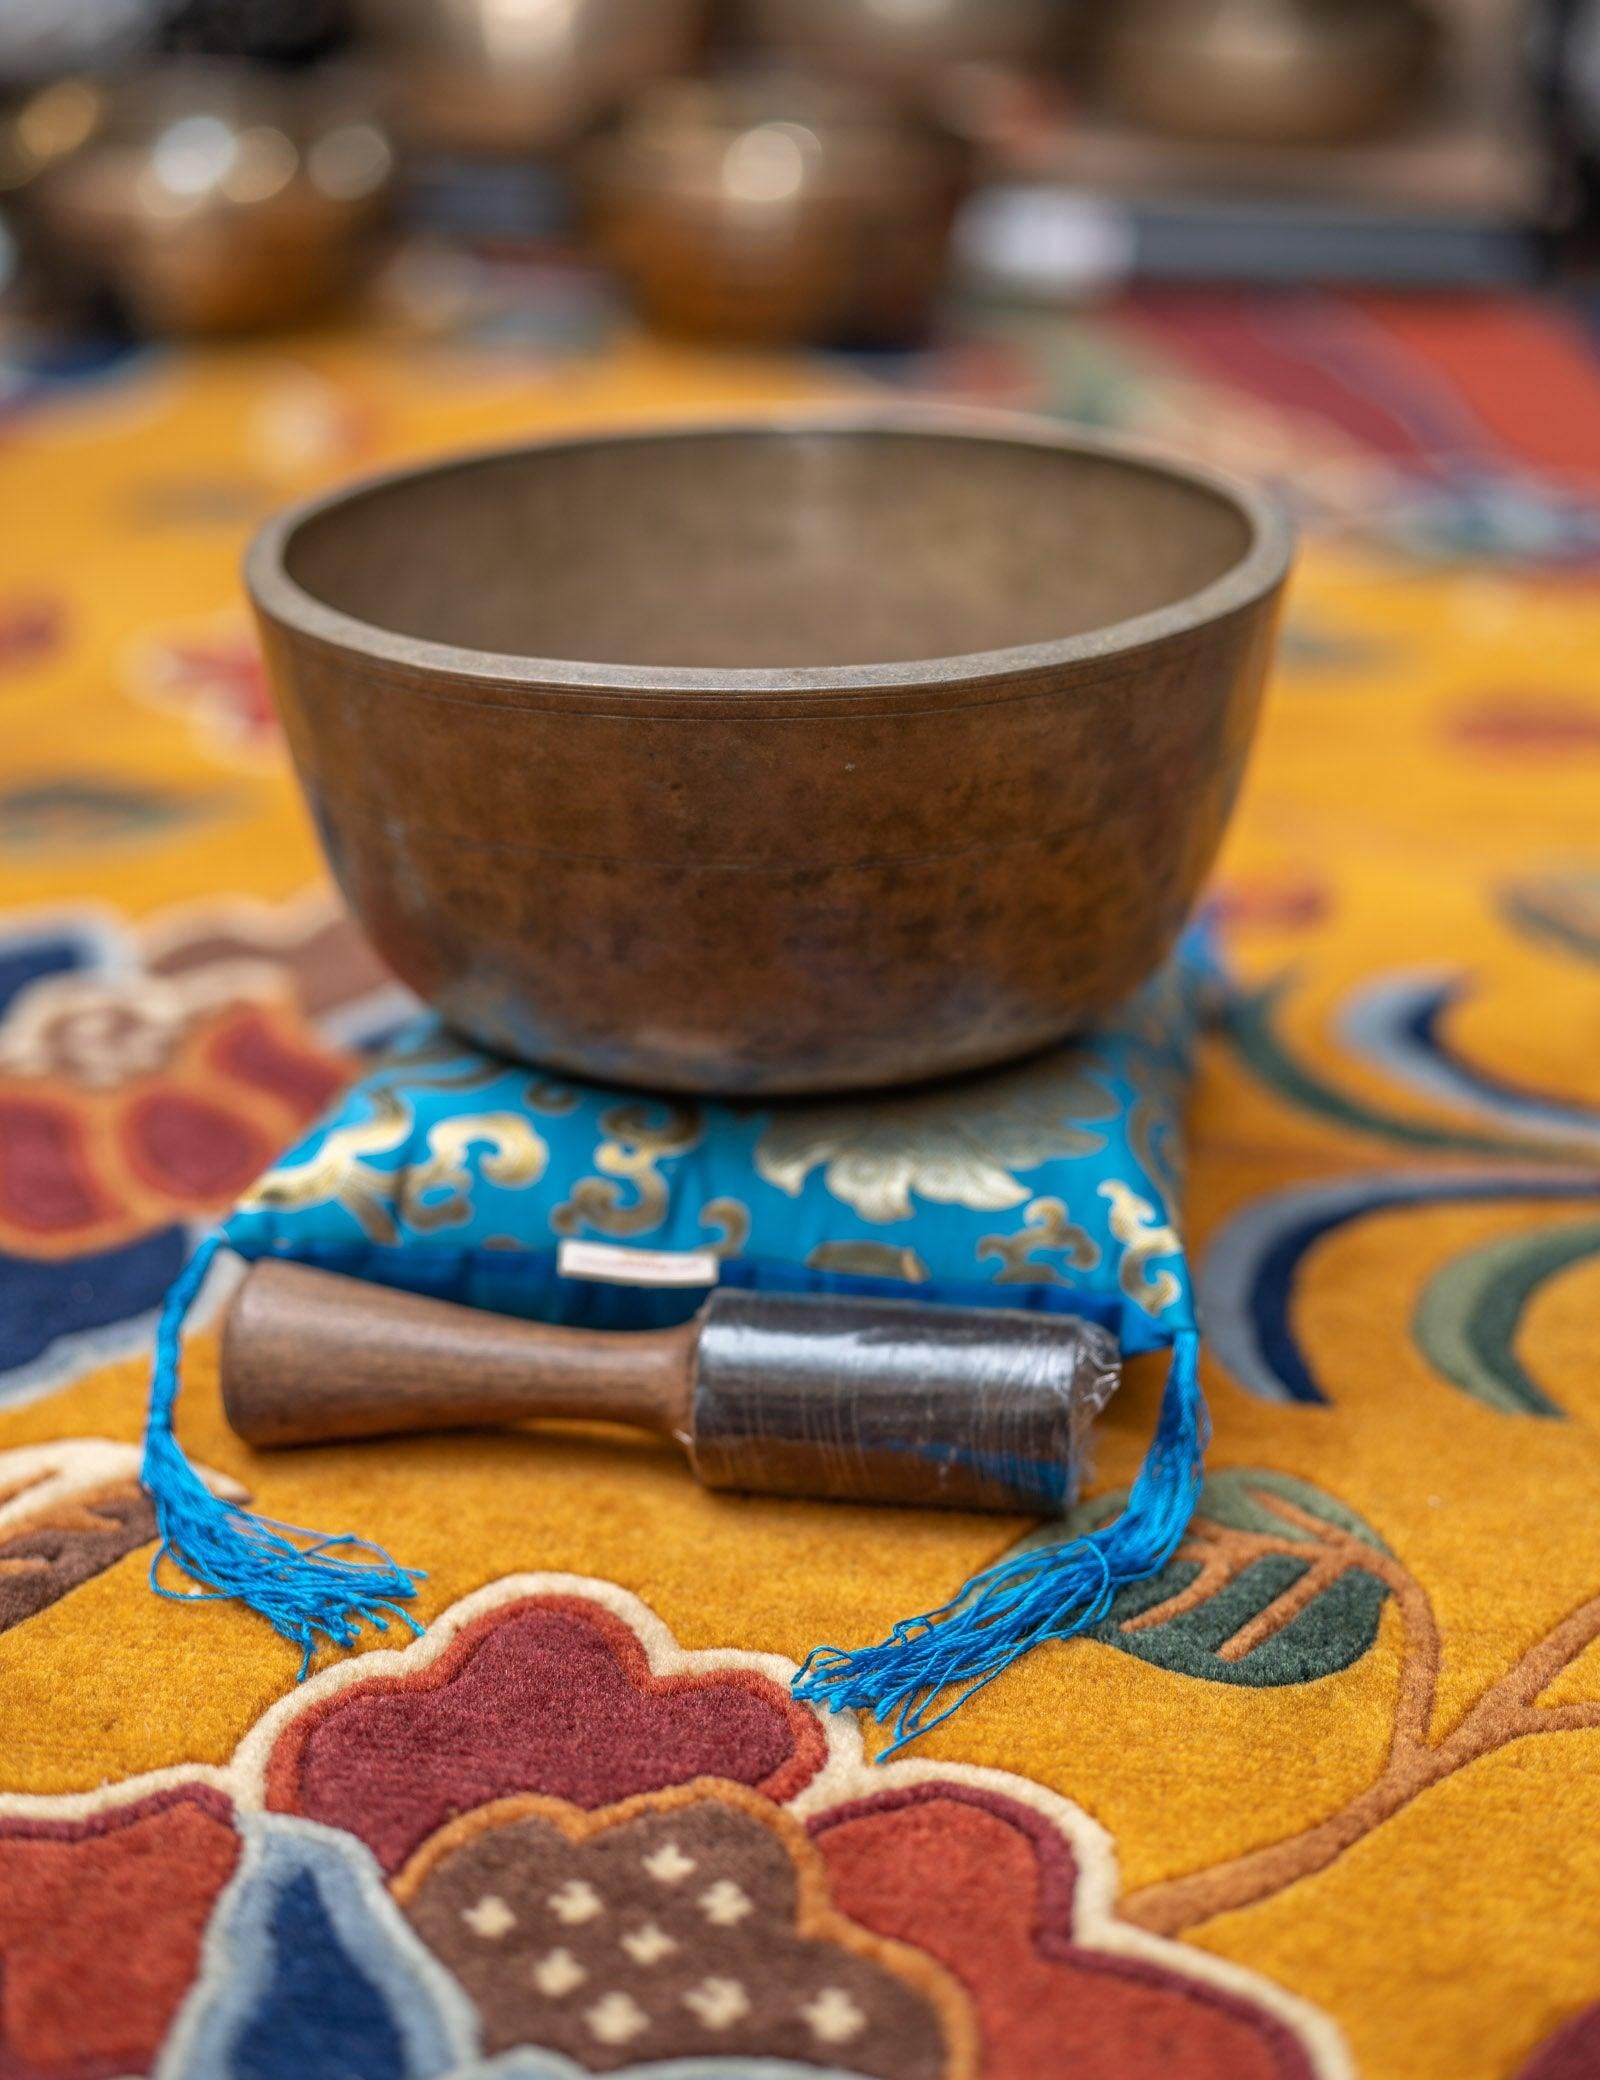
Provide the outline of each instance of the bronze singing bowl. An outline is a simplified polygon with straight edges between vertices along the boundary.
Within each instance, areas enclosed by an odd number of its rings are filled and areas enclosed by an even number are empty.
[[[1268,498],[1215,474],[1052,425],[954,412],[879,411],[556,441],[420,467],[317,500],[268,523],[251,549],[247,572],[292,753],[335,875],[380,952],[401,978],[475,1041],[539,1065],[652,1088],[754,1095],[826,1092],[912,1081],[993,1064],[1059,1040],[1126,997],[1172,946],[1215,853],[1246,763],[1290,551],[1288,527]]]
[[[483,0],[360,0],[357,14],[394,88],[398,120],[408,139],[431,149],[496,158],[567,147],[600,114],[648,80],[691,64],[703,34],[705,0]]]
[[[1061,42],[1062,0],[915,0],[915,4],[884,4],[884,0],[740,0],[738,16],[758,45],[852,82],[866,82],[919,99],[938,95],[951,69],[971,65],[1004,65],[1023,70],[1044,66]]]
[[[955,140],[856,91],[783,76],[659,83],[583,155],[584,189],[595,242],[623,276],[644,313],[662,329],[743,342],[902,342],[917,332],[943,279],[949,235],[964,176]]]
[[[95,92],[100,111],[79,145],[40,175],[38,206],[44,229],[89,278],[114,290],[143,329],[181,335],[225,334],[304,321],[343,297],[371,271],[393,182],[394,155],[360,80],[336,75],[285,76],[222,61],[184,61]]]
[[[1102,26],[1104,88],[1119,110],[1155,130],[1201,142],[1249,145],[1307,146],[1334,143],[1372,133],[1403,113],[1427,70],[1437,38],[1437,23],[1419,0],[1125,0],[1120,9],[1107,10]]]

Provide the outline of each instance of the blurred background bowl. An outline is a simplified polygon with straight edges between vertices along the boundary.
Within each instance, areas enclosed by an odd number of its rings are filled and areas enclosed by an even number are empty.
[[[955,140],[860,90],[781,76],[662,83],[640,99],[586,154],[582,187],[594,240],[653,323],[676,332],[755,342],[899,343],[918,333],[944,274],[951,226],[961,192],[963,155]]]
[[[1044,423],[968,414],[872,411],[566,440],[427,465],[317,501],[267,525],[247,567],[289,745],[333,870],[375,946],[397,975],[473,1039],[531,1062],[644,1088],[771,1094],[871,1087],[978,1068],[1045,1046],[1119,1003],[1167,954],[1211,865],[1245,767],[1289,556],[1288,531],[1271,501],[1221,478]]]
[[[942,98],[951,72],[967,66],[996,65],[1026,69],[1043,63],[1058,50],[1069,10],[1062,0],[742,0],[741,21],[752,40],[794,62],[923,102]]]
[[[366,94],[352,78],[326,74],[307,79],[218,62],[183,62],[96,92],[94,120],[83,138],[40,176],[36,203],[44,222],[87,273],[103,281],[142,330],[180,334],[222,333],[292,323],[322,311],[360,281],[375,253],[393,178],[393,153]]]
[[[1306,146],[1344,141],[1383,129],[1424,74],[1435,44],[1434,21],[1417,0],[1122,0],[1105,14],[1101,31],[1102,85],[1108,100],[1122,116],[1172,136],[1234,144]]]
[[[388,79],[396,120],[408,141],[430,150],[476,155],[514,155],[562,150],[645,80],[686,68],[696,53],[705,25],[705,0],[363,0],[363,23]]]
[[[1592,52],[1600,0],[833,0],[0,0],[0,341],[45,358],[142,329],[281,322],[303,273],[307,309],[334,293],[314,253],[268,290],[251,250],[297,198],[279,194],[220,234],[200,209],[158,231],[115,179],[46,221],[38,200],[66,157],[88,190],[81,136],[124,98],[127,67],[187,69],[200,53],[254,72],[264,93],[301,93],[323,69],[368,67],[399,158],[393,266],[367,307],[401,328],[571,351],[627,321],[606,257],[618,260],[645,314],[705,339],[848,345],[914,341],[938,358],[973,323],[1007,336],[1022,312],[1064,311],[1127,283],[1313,283],[1453,289],[1526,282],[1591,239],[1600,217],[1600,89]],[[929,132],[962,146],[960,218],[945,241],[946,172]],[[917,338],[936,252],[946,262],[935,326]],[[984,395],[1004,355],[957,356]],[[131,284],[118,313],[84,289],[119,275]],[[737,70],[812,82],[758,97]],[[662,85],[700,74],[699,92]]]

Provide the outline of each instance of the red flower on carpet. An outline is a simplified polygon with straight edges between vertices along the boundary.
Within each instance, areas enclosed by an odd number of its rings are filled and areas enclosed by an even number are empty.
[[[1584,2010],[1564,2024],[1540,2045],[1525,2066],[1520,2069],[1516,2080],[1591,2080],[1600,2069],[1600,2003]]]
[[[1308,874],[1225,878],[1213,892],[1214,911],[1222,927],[1284,931],[1308,930],[1326,922],[1333,909],[1333,892],[1325,882]]]
[[[459,1813],[521,1791],[545,1792],[589,1811],[640,1792],[709,1777],[745,1784],[781,1801],[796,1794],[822,1764],[826,1749],[816,1717],[768,1681],[741,1673],[711,1681],[654,1678],[636,1632],[590,1601],[548,1598],[497,1609],[462,1629],[435,1663],[412,1678],[353,1684],[297,1715],[273,1753],[266,1780],[267,1804],[357,1833],[392,1873],[440,1826]],[[575,1690],[587,1700],[582,1716],[571,1711]]]
[[[102,1250],[136,1234],[230,1204],[347,1079],[347,1064],[314,1040],[290,1005],[270,998],[244,1002],[150,979],[74,975],[38,983],[0,1027],[0,1247],[24,1253]]]
[[[1447,734],[1457,746],[1490,754],[1562,759],[1576,755],[1600,756],[1600,710],[1580,699],[1545,693],[1509,691],[1484,696],[1451,712],[1444,721]]]
[[[329,892],[320,889],[281,905],[231,898],[174,909],[127,932],[96,910],[20,918],[0,936],[0,1397],[45,1391],[84,1366],[143,1347],[148,1320],[182,1266],[194,1220],[224,1210],[338,1092],[356,1066],[350,1054],[407,1017],[411,1002],[386,975]]]
[[[656,2071],[663,2060],[764,2062],[893,2080],[1314,2080],[1349,2070],[1326,2020],[1238,1966],[1117,1922],[1112,1848],[1100,1829],[1065,1799],[1008,1773],[934,1763],[869,1764],[854,1719],[818,1717],[790,1696],[786,1663],[733,1651],[684,1653],[648,1609],[607,1583],[529,1576],[491,1585],[443,1614],[411,1647],[342,1660],[272,1708],[225,1768],[162,1777],[160,1815],[187,1806],[195,1853],[158,1926],[103,1931],[128,1947],[110,1975],[80,1971],[71,2003],[51,1993],[52,1930],[110,1887],[94,1858],[158,1810],[148,1781],[78,1801],[65,1828],[48,1800],[12,1800],[0,1823],[0,1983],[25,1995],[0,2009],[0,2072],[34,2061],[78,2079],[153,2055],[157,2022],[177,2015],[161,2070],[183,2080],[237,2068],[287,2080],[337,2053],[353,2069],[462,2076],[484,2058],[528,2046],[560,2073]],[[229,1813],[246,1846],[232,1885],[218,1889],[233,1865]],[[120,1996],[136,1974],[142,2005]]]
[[[143,2071],[167,2034],[198,1967],[201,1939],[217,1897],[236,1865],[240,1848],[228,1802],[210,1789],[197,1786],[161,1791],[146,1799],[69,1820],[0,1819],[0,1951],[5,1999],[0,2037],[0,2073],[57,2080],[86,2080]]]
[[[66,624],[65,610],[60,602],[46,597],[25,597],[0,601],[0,675],[44,661],[60,647]]]
[[[390,986],[360,936],[328,898],[306,904],[204,906],[154,922],[136,943],[66,918],[0,941],[0,978],[13,971],[21,978],[9,997],[0,992],[0,1251],[55,1258],[116,1247],[130,1238],[228,1206],[337,1093],[351,1074],[351,1058],[319,1038],[310,1021],[384,1003]]]
[[[153,704],[197,724],[209,747],[250,754],[275,750],[280,732],[260,648],[248,626],[230,615],[193,630],[148,641],[137,651],[132,679],[135,691]]]

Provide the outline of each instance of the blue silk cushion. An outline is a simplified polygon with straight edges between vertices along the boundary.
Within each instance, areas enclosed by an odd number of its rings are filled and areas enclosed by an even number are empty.
[[[641,1096],[533,1072],[474,1051],[431,1018],[421,1020],[261,1182],[225,1224],[227,1242],[249,1259],[274,1254],[488,1308],[586,1327],[651,1326],[686,1317],[702,1299],[710,1256],[723,1283],[790,1290],[845,1290],[1072,1312],[1099,1320],[1131,1351],[1167,1344],[1193,1317],[1175,1202],[1180,1119],[1205,958],[1193,943],[1110,1024],[1086,1039],[996,1071],[918,1090],[762,1107]],[[699,1285],[664,1288],[567,1275],[561,1244],[581,1241],[700,1257]]]

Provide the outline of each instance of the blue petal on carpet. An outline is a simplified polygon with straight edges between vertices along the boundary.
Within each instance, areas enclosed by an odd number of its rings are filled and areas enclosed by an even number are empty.
[[[90,1366],[132,1353],[143,1346],[153,1328],[154,1312],[189,1253],[188,1235],[182,1226],[171,1226],[112,1250],[56,1260],[0,1254],[0,1406],[15,1405],[49,1391]]]
[[[163,2080],[435,2080],[465,2066],[476,2047],[473,2012],[463,1992],[414,1935],[387,1891],[371,1853],[352,1837],[286,1815],[244,1815],[245,1854],[208,1934],[202,1972],[162,2060]]]

